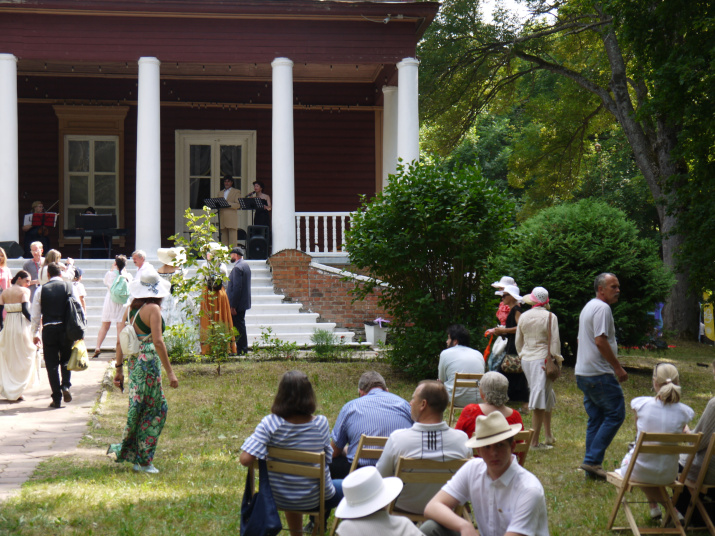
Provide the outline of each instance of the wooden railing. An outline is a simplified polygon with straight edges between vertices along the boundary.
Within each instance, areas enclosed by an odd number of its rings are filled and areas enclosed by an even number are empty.
[[[350,227],[351,212],[299,212],[295,213],[296,221],[296,243],[298,249],[311,255],[347,255],[343,248],[345,231]]]

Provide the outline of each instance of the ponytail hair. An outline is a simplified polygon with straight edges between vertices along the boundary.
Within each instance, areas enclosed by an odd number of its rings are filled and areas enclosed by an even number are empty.
[[[655,386],[657,390],[656,398],[666,405],[677,403],[680,401],[681,393],[681,388],[679,384],[679,374],[677,368],[671,364],[667,363],[658,363],[654,369],[653,378]]]

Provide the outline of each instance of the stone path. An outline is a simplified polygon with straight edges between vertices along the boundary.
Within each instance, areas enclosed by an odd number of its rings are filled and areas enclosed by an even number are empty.
[[[90,366],[86,371],[72,373],[72,389],[73,401],[58,409],[49,408],[51,391],[45,369],[41,369],[39,384],[24,393],[24,402],[14,403],[0,398],[0,503],[7,499],[10,495],[20,489],[21,485],[28,480],[39,463],[45,459],[75,451],[82,436],[87,432],[91,412],[101,392],[102,379],[109,364],[114,357],[113,353],[103,353],[100,359],[90,359]]]

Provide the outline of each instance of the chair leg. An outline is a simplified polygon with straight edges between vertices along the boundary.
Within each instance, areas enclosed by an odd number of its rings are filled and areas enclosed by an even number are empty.
[[[617,513],[622,503],[625,492],[625,487],[622,485],[619,489],[617,498],[609,518],[607,526],[607,530],[611,530],[615,521]]]
[[[666,507],[666,519],[670,518],[672,521],[674,527],[682,536],[686,536],[684,529],[679,519],[673,503],[668,495],[667,491],[665,487],[659,487],[658,490],[659,490],[662,504]]]
[[[715,536],[715,526],[712,521],[705,507],[700,499],[698,497],[697,506],[703,520],[706,525],[711,536]]]
[[[636,521],[629,504],[625,499],[622,504],[623,504],[623,509],[629,525],[634,536],[641,536],[639,528]]]
[[[339,518],[335,517],[333,521],[333,523],[331,529],[329,533],[329,536],[334,536],[338,525],[340,521]]]

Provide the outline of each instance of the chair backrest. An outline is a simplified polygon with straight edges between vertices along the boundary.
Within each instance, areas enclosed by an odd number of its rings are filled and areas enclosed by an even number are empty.
[[[400,457],[395,470],[395,476],[399,478],[406,484],[444,484],[451,479],[454,474],[469,460],[467,459],[457,459],[445,461],[428,460],[412,458]],[[399,497],[390,504],[388,512],[391,514],[402,515],[407,517],[414,521],[423,521],[427,519],[423,515],[404,512],[395,509],[395,505]],[[461,508],[458,514],[461,515]]]
[[[686,476],[695,453],[698,449],[702,434],[697,434],[675,433],[670,434],[664,433],[654,433],[642,432],[639,436],[628,466],[623,478],[623,482],[628,482],[635,466],[637,457],[642,454],[677,455],[684,454],[688,455],[688,461],[683,472]]]
[[[484,374],[474,373],[455,373],[453,386],[449,408],[449,413],[448,424],[451,428],[455,409],[462,406],[455,406],[455,397],[456,399],[458,389],[467,388],[478,389],[479,383]],[[479,400],[475,397],[475,403]]]
[[[381,436],[368,436],[362,433],[351,467],[350,472],[352,472],[358,468],[358,461],[361,459],[371,459],[378,460],[382,454],[385,444],[388,438]]]
[[[523,430],[517,433],[514,437],[515,441],[517,442],[515,446],[514,452],[517,456],[518,461],[521,466],[524,466],[530,447],[534,432],[533,428],[528,430]],[[474,457],[479,457],[476,447],[473,450]]]
[[[711,459],[715,451],[715,434],[711,434],[706,451],[702,460],[702,464],[696,480],[688,479],[688,475],[694,454],[686,465],[687,469],[682,471],[680,481],[685,483],[690,491],[691,499],[685,513],[684,528],[691,530],[697,530],[701,529],[709,531],[711,535],[715,533],[715,525],[710,517],[708,510],[704,505],[702,501],[702,496],[706,495],[709,490],[715,488],[715,484],[705,484],[705,479],[709,471]],[[691,521],[696,508],[700,513],[702,521],[706,526],[696,527],[691,525]]]
[[[681,474],[681,481],[688,481],[688,485],[693,487],[699,493],[701,492],[701,488],[715,487],[715,484],[711,485],[705,485],[704,482],[708,472],[712,456],[715,454],[715,434],[712,434],[710,439],[702,461],[702,465],[698,475],[698,478],[694,481],[687,480],[688,471],[683,470]],[[689,459],[687,464],[688,470],[692,464],[693,459]],[[691,458],[694,458],[694,453]]]
[[[272,447],[268,447],[267,468],[269,472],[300,476],[310,479],[317,479],[319,484],[319,507],[316,511],[305,512],[316,516],[315,522],[318,534],[324,534],[325,488],[325,451],[314,452]]]

